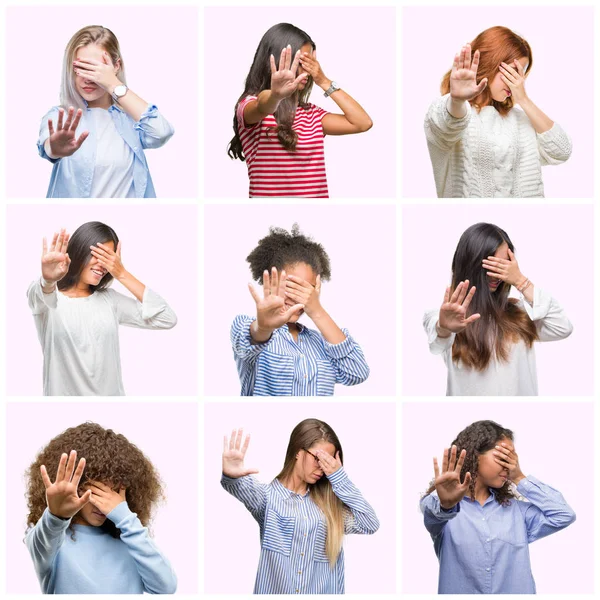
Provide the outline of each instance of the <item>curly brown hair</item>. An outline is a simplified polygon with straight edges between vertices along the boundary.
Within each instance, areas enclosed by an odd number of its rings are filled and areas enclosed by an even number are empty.
[[[45,487],[40,474],[41,464],[46,466],[53,480],[53,470],[58,466],[62,453],[69,454],[71,450],[76,450],[79,458],[86,458],[85,469],[79,485],[79,495],[84,494],[86,481],[92,480],[104,483],[114,489],[126,487],[126,501],[131,511],[136,513],[143,526],[149,526],[155,505],[164,498],[163,486],[157,471],[143,452],[122,435],[90,421],[80,425],[69,428],[51,440],[41,451],[26,472],[27,480],[27,500],[29,512],[27,519],[28,530],[38,522],[47,506]],[[120,537],[120,531],[108,518],[101,527],[114,537]]]
[[[494,448],[503,437],[514,442],[513,432],[490,420],[485,420],[472,423],[460,432],[451,445],[457,445],[457,457],[464,448],[466,454],[460,476],[462,482],[467,472],[471,473],[471,483],[469,487],[470,498],[475,499],[475,488],[478,472],[478,460],[480,455]],[[502,505],[509,505],[512,498],[516,498],[509,481],[506,481],[502,487],[493,489],[494,497],[497,502]],[[430,494],[436,488],[432,481],[426,494]]]

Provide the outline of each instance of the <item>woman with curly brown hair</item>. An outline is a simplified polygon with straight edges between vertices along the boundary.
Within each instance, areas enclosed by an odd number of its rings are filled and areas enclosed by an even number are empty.
[[[502,396],[538,395],[538,389],[534,343],[560,340],[569,336],[574,328],[557,301],[521,272],[515,253],[515,248],[506,231],[493,224],[477,223],[466,230],[460,238],[452,262],[452,282],[446,290],[441,308],[426,312],[423,321],[431,353],[442,356],[448,369],[447,384],[447,395]],[[519,298],[509,297],[513,287],[519,294]]]
[[[262,297],[250,283],[249,290],[256,304],[256,316],[237,315],[231,329],[231,342],[241,385],[241,396],[333,396],[335,384],[356,385],[365,381],[369,374],[369,368],[361,348],[346,329],[340,329],[321,303],[321,281],[330,279],[331,273],[330,260],[323,246],[300,232],[296,223],[290,232],[273,226],[247,258],[254,280],[263,284]],[[313,321],[318,330],[310,329],[297,322],[304,313]]]
[[[526,40],[506,27],[496,26],[485,30],[470,43],[465,44],[455,56],[451,70],[444,76],[441,87],[442,96],[432,103],[425,118],[425,132],[434,174],[438,197],[544,197],[541,166],[563,164],[570,156],[572,148],[571,140],[562,128],[545,114],[530,98],[525,89],[525,83],[532,69],[533,60],[531,47]]]
[[[438,592],[456,594],[479,593],[485,594],[532,593],[536,591],[529,558],[528,544],[563,529],[575,521],[575,513],[557,490],[522,472],[514,445],[513,432],[492,421],[478,421],[466,427],[443,453],[442,467],[440,472],[437,457],[433,459],[434,479],[421,503],[425,526],[431,535],[440,564]]]
[[[67,429],[56,437],[42,450],[28,470],[28,525],[25,541],[30,552],[43,593],[114,594],[139,593],[174,593],[177,585],[176,577],[167,559],[162,555],[149,536],[148,529],[154,507],[163,496],[162,486],[157,472],[147,457],[122,435],[92,422]],[[47,472],[57,465],[58,469],[53,482]],[[77,464],[78,451],[81,457]]]

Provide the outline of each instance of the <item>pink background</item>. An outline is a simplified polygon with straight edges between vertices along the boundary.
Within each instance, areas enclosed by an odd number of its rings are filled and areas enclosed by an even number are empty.
[[[593,8],[568,5],[564,7],[491,6],[487,7],[435,7],[435,16],[429,7],[405,7],[402,12],[402,65],[403,197],[436,197],[436,189],[423,126],[424,117],[431,102],[440,95],[440,85],[443,75],[450,69],[454,55],[466,41],[471,41],[482,31],[492,26],[503,25],[522,35],[532,45],[533,67],[526,84],[527,94],[548,116],[560,124],[573,140],[573,154],[565,164],[542,169],[546,197],[591,197],[593,193],[593,137],[594,125],[593,78],[594,68],[593,53]],[[566,48],[570,42],[576,49],[577,61]]]
[[[298,222],[301,231],[323,245],[331,260],[332,277],[330,282],[323,282],[321,297],[323,305],[340,327],[346,327],[361,346],[371,370],[368,380],[356,386],[335,385],[336,395],[395,395],[396,367],[395,241],[396,237],[395,206],[272,205],[228,206],[206,205],[204,238],[205,248],[205,308],[204,337],[205,349],[204,378],[206,396],[240,395],[240,386],[230,341],[230,329],[234,318],[239,314],[256,315],[256,305],[247,288],[252,279],[246,258],[272,225],[290,230],[294,222]],[[300,322],[311,328],[317,329],[308,316],[302,315]],[[373,325],[384,314],[386,327]],[[374,304],[370,304],[373,294],[377,296]],[[261,295],[263,287],[256,285]]]
[[[122,434],[141,449],[158,470],[165,487],[166,503],[158,506],[151,527],[156,544],[169,560],[178,578],[178,593],[197,593],[198,546],[195,533],[198,529],[196,475],[198,468],[198,413],[196,404],[169,403],[161,404],[145,403],[143,407],[138,403],[125,403],[113,404],[103,403],[9,403],[7,407],[7,471],[6,480],[8,493],[6,508],[11,517],[6,523],[7,593],[40,594],[40,589],[30,556],[23,542],[27,516],[25,472],[43,446],[67,428],[91,421]],[[158,438],[156,423],[170,423],[171,427],[161,427]]]
[[[317,46],[317,56],[325,74],[358,101],[372,118],[374,125],[370,131],[358,135],[328,136],[325,141],[328,184],[331,197],[394,197],[396,180],[396,38],[395,9],[390,7],[313,7],[305,5],[294,7],[265,7],[205,8],[205,90],[214,90],[204,96],[204,117],[205,151],[204,164],[205,196],[216,198],[248,197],[248,178],[246,165],[240,161],[232,161],[226,153],[227,146],[233,135],[232,123],[235,105],[244,88],[244,83],[260,40],[269,27],[282,22],[292,23],[309,34]],[[342,113],[333,100],[324,98],[322,90],[314,85],[310,101],[331,112]]]
[[[163,115],[174,127],[175,135],[163,148],[145,152],[158,197],[180,197],[191,198],[197,196],[198,134],[198,9],[194,7],[68,6],[9,7],[7,11],[5,48],[7,52],[6,90],[6,147],[11,150],[7,153],[7,196],[16,198],[45,197],[53,165],[38,156],[36,145],[41,119],[51,107],[58,105],[62,62],[65,48],[72,35],[82,27],[98,23],[109,28],[118,37],[125,64],[128,86],[150,104],[156,104]],[[42,46],[33,40],[43,40]]]
[[[419,506],[420,497],[426,491],[433,476],[433,457],[441,458],[444,448],[449,446],[459,432],[472,422],[488,418],[513,431],[520,464],[525,475],[531,475],[561,492],[578,517],[574,524],[530,546],[532,570],[539,594],[593,594],[594,558],[594,517],[593,408],[592,403],[540,403],[528,402],[480,403],[482,402],[404,403],[402,418],[402,478],[403,482],[402,533],[403,565],[402,577],[404,594],[436,594],[439,566],[431,538],[424,526]],[[571,426],[564,426],[566,417]]]
[[[403,211],[402,242],[403,264],[403,290],[415,290],[418,284],[418,293],[404,293],[403,298],[403,357],[402,361],[403,395],[445,395],[447,371],[443,359],[430,353],[422,323],[424,312],[441,306],[445,289],[451,279],[451,263],[459,238],[468,227],[481,221],[494,223],[506,231],[514,244],[521,271],[543,290],[551,294],[565,310],[574,326],[574,331],[568,339],[550,343],[538,343],[535,347],[540,395],[568,396],[593,394],[593,244],[593,213],[591,205],[503,205],[459,205],[438,205],[404,206]]]
[[[254,586],[260,551],[259,526],[242,504],[220,486],[223,439],[235,427],[243,427],[252,437],[245,461],[247,466],[259,469],[258,480],[269,483],[281,470],[291,431],[301,421],[307,418],[318,418],[328,423],[338,435],[344,451],[344,463],[350,478],[374,509],[381,523],[379,530],[373,536],[349,535],[344,540],[345,554],[346,592],[357,594],[395,594],[396,564],[396,486],[395,471],[396,411],[394,403],[345,403],[343,407],[320,403],[247,402],[243,403],[206,403],[205,408],[205,565],[205,593],[250,594]],[[375,435],[365,437],[365,415],[368,419],[367,430]],[[373,442],[377,448],[377,460],[373,460],[372,451]]]
[[[54,232],[63,226],[71,233],[84,222],[99,220],[113,227],[122,242],[122,260],[128,270],[167,301],[178,317],[178,323],[172,330],[156,331],[119,327],[124,391],[129,395],[159,396],[196,395],[197,389],[197,208],[190,205],[181,206],[147,205],[143,206],[130,205],[12,205],[7,207],[7,296],[6,304],[7,352],[7,395],[41,395],[43,355],[26,297],[28,285],[42,274],[40,263],[43,236],[50,242]],[[112,288],[128,296],[132,296],[120,283],[113,282]]]

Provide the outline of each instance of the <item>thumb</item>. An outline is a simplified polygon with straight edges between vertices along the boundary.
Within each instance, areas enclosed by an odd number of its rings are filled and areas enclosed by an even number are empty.
[[[254,474],[258,474],[259,472],[257,469],[253,468],[249,468],[245,469],[245,475]]]
[[[318,295],[319,293],[320,295],[321,287],[321,277],[319,273],[316,278],[316,284],[315,289]]]
[[[302,304],[297,304],[286,311],[286,312],[283,316],[286,321],[290,318],[296,313],[300,312],[300,310],[304,309],[304,305]]]
[[[260,298],[257,293],[252,283],[248,283],[248,287],[249,291],[255,302],[257,305],[260,301]]]
[[[117,252],[116,252],[119,257],[121,257],[121,242],[120,240],[117,244]]]
[[[483,78],[477,87],[477,92],[478,94],[484,91],[484,90],[487,86],[488,81],[487,78]]]
[[[514,254],[510,248],[508,248],[508,254],[511,261],[515,259],[515,255]]]
[[[463,488],[468,488],[470,485],[472,480],[470,472],[467,472],[465,475],[463,486]]]
[[[91,497],[92,497],[92,492],[91,490],[87,490],[84,494],[79,500],[79,502],[80,508],[89,502],[93,503],[94,505],[94,502]]]

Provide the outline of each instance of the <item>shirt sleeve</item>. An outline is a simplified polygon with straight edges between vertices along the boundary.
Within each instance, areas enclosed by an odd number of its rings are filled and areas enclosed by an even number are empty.
[[[267,485],[259,482],[254,476],[250,475],[237,478],[230,478],[223,474],[221,480],[221,484],[224,489],[238,500],[242,502],[262,528],[264,521],[267,502]]]
[[[347,329],[342,329],[346,339],[337,344],[331,344],[323,338],[322,339],[325,352],[335,368],[336,374],[336,383],[349,386],[359,384],[365,381],[368,377],[370,373],[370,369],[367,363],[362,349],[350,335]]]
[[[528,542],[531,543],[558,531],[572,524],[576,519],[575,513],[558,491],[549,486],[544,484],[531,475],[519,482],[517,489],[529,502],[519,501],[519,506],[525,520],[528,538]]]
[[[560,164],[568,160],[572,152],[572,142],[570,138],[558,123],[554,123],[551,129],[542,133],[536,133],[539,153],[542,166],[553,165]]]
[[[540,341],[554,341],[566,338],[572,333],[573,327],[564,311],[556,301],[548,294],[536,286],[534,286],[534,294],[533,305],[531,305],[521,296],[520,304],[535,323]]]
[[[138,122],[134,123],[134,128],[138,133],[143,149],[154,149],[162,146],[174,135],[174,127],[164,118],[155,105],[149,105],[141,116]]]
[[[363,497],[359,490],[350,480],[343,466],[327,477],[336,496],[344,503],[348,510],[345,520],[345,534],[374,534],[379,528],[380,523],[372,507]]]
[[[461,118],[457,118],[451,115],[447,108],[447,103],[450,95],[446,94],[433,102],[430,106],[426,115],[424,124],[426,137],[428,144],[444,152],[450,151],[457,142],[461,140],[470,122],[472,111],[470,104],[467,101],[467,112],[465,116]]]
[[[257,100],[257,96],[247,96],[238,103],[236,110],[236,116],[239,130],[252,129],[256,127],[259,123],[248,125],[247,126],[244,120],[244,110],[250,101]]]
[[[437,332],[436,326],[439,319],[439,310],[432,310],[427,312],[426,312],[423,318],[423,325],[428,338],[429,349],[432,354],[437,355],[450,351],[455,340],[456,334],[452,333],[449,337],[445,338],[440,337]]]
[[[446,510],[441,507],[437,493],[434,492],[423,497],[420,503],[420,507],[424,517],[424,524],[427,530],[430,534],[434,542],[441,536],[446,525],[449,520],[456,518],[460,511],[460,503],[456,504],[452,509]]]
[[[39,279],[31,283],[27,291],[28,303],[33,315],[39,315],[57,307],[57,302],[58,294],[56,285],[53,292],[49,294],[44,293],[41,285],[41,281]]]
[[[29,529],[26,535],[25,542],[33,561],[35,570],[42,589],[43,593],[47,593],[51,585],[54,563],[57,555],[64,541],[66,531],[71,521],[62,519],[51,514],[47,507],[40,519],[33,528]]]
[[[58,114],[58,107],[54,107],[48,111],[41,120],[39,134],[37,144],[39,156],[54,164],[62,159],[59,158],[50,158],[45,149],[44,145],[49,136],[48,119],[52,119],[54,125],[56,125]]]
[[[136,299],[128,297],[110,288],[106,290],[116,312],[119,324],[144,329],[171,329],[177,324],[177,318],[174,312],[163,298],[146,286],[141,303]]]
[[[268,345],[270,340],[263,343],[254,343],[250,333],[250,327],[256,318],[245,315],[238,315],[234,320],[231,328],[230,337],[233,351],[236,359],[244,363],[252,363],[256,358]]]
[[[123,502],[106,515],[120,531],[120,539],[126,546],[134,561],[146,592],[153,594],[174,594],[177,587],[177,578],[169,562],[160,552],[148,534],[148,529],[142,525],[136,514],[131,511],[126,502]]]

